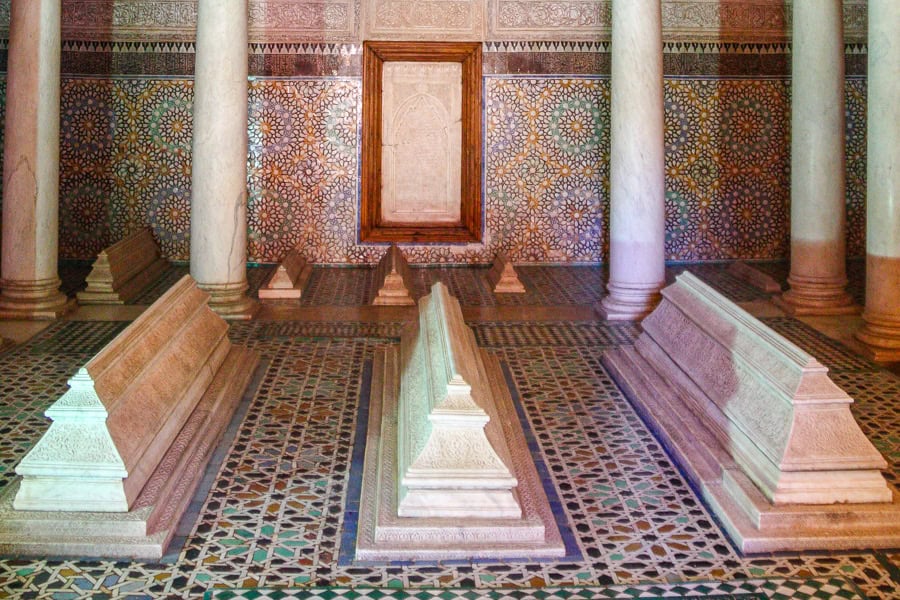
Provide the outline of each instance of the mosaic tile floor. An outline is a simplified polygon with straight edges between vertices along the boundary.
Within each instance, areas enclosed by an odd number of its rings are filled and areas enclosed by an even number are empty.
[[[219,587],[241,592],[218,592],[213,598],[294,598],[285,589],[305,587],[438,588],[448,593],[416,592],[416,599],[559,598],[557,586],[585,586],[582,598],[638,590],[638,584],[655,583],[651,597],[699,597],[704,584],[723,598],[759,593],[767,598],[900,597],[900,554],[893,552],[807,553],[742,557],[736,552],[600,364],[603,349],[632,342],[638,331],[634,325],[560,321],[530,322],[481,321],[472,323],[479,343],[497,353],[509,368],[519,397],[583,559],[534,563],[488,561],[429,564],[339,565],[344,519],[364,364],[379,346],[396,341],[403,323],[256,321],[231,325],[231,339],[259,350],[266,365],[259,385],[182,548],[173,562],[156,564],[110,561],[0,559],[0,598],[196,598]],[[27,342],[0,356],[0,488],[10,484],[14,466],[47,428],[41,413],[65,390],[66,379],[123,328],[122,322],[57,322]],[[862,427],[890,462],[889,479],[900,483],[900,377],[879,369],[800,322],[783,317],[766,322],[832,367],[835,379],[858,401],[852,407]],[[562,297],[554,291],[586,272],[536,268],[527,275],[545,302]],[[337,294],[340,285],[358,300],[372,289],[351,287],[372,269],[341,269],[341,277],[320,278],[319,298]],[[583,285],[565,290],[572,302],[592,303],[595,284],[583,277]],[[476,269],[435,269],[458,286],[481,276]],[[746,587],[757,580],[767,580],[771,589]],[[467,296],[473,303],[484,296],[477,289]]]

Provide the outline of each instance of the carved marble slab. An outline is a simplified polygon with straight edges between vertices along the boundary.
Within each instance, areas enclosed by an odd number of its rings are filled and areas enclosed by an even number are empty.
[[[402,306],[415,305],[415,301],[412,296],[412,287],[413,278],[407,262],[396,244],[392,244],[379,262],[375,276],[375,281],[378,289],[372,305],[389,306]]]
[[[382,219],[382,223],[456,223],[461,220],[462,66],[459,62],[414,62],[390,61],[383,64]]]
[[[531,457],[497,358],[477,348],[472,331],[465,325],[458,303],[439,282],[419,304],[419,327],[402,335],[401,343],[377,351],[374,365],[356,555],[359,560],[394,560],[493,557],[559,557],[566,551]]]
[[[480,41],[483,39],[484,0],[362,0],[363,39],[381,40]]]
[[[76,294],[80,304],[124,304],[140,294],[145,288],[154,283],[169,264],[161,257],[159,248],[154,239],[150,228],[142,228],[131,235],[110,246],[99,253],[86,280],[88,288]]]
[[[827,368],[687,272],[663,292],[663,301],[642,323],[643,332],[633,347],[623,347],[604,354],[603,362],[630,399],[684,467],[742,549],[750,551],[883,547],[900,543],[900,503],[880,472],[887,464],[859,428],[848,408],[853,401],[828,378]]]
[[[728,267],[728,273],[737,278],[767,293],[780,293],[782,290],[781,285],[773,278],[769,275],[761,271],[742,261],[734,261]]]
[[[489,414],[494,402],[484,368],[478,356],[474,335],[464,322],[458,302],[440,282],[419,303],[418,333],[401,342],[401,358],[404,368],[401,374],[398,430],[399,516],[474,518],[521,518],[521,510],[515,492],[517,481],[511,470],[509,449],[496,421],[492,422]]]
[[[312,265],[308,264],[301,251],[295,248],[288,252],[281,262],[262,284],[258,292],[259,298],[263,300],[274,300],[283,299],[292,300],[301,298],[312,271]]]
[[[525,293],[526,289],[519,279],[512,263],[506,255],[502,252],[497,254],[490,270],[487,275],[490,282],[495,293]]]

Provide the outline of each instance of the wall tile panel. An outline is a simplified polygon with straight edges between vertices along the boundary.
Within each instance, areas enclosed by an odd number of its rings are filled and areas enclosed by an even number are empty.
[[[605,77],[495,76],[485,77],[484,241],[478,244],[408,246],[404,250],[413,262],[488,262],[501,247],[517,261],[554,262],[597,262],[607,257],[609,82]],[[673,260],[710,260],[736,258],[780,258],[789,254],[789,81],[782,79],[667,78],[666,79],[666,257]],[[65,77],[62,84],[60,198],[60,256],[91,260],[100,249],[142,226],[150,225],[168,259],[188,259],[189,245],[192,81],[186,78]],[[358,244],[358,197],[360,82],[357,77],[256,79],[250,88],[249,237],[250,261],[275,261],[297,243],[318,263],[372,263],[380,257],[384,246]],[[865,247],[865,80],[850,77],[847,82],[847,246],[849,255],[861,255]]]

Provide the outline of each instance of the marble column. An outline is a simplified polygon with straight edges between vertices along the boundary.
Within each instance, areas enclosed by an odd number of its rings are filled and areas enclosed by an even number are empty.
[[[868,21],[867,202],[866,304],[863,314],[864,324],[855,336],[867,345],[872,357],[879,361],[900,361],[900,99],[900,3],[896,0],[868,0]]]
[[[844,59],[841,0],[796,0],[793,5],[791,136],[791,268],[788,280],[790,289],[775,301],[790,315],[832,315],[859,312],[846,290],[845,255],[845,168]]]
[[[0,318],[19,319],[55,319],[74,305],[59,290],[60,282],[57,272],[58,246],[58,223],[61,15],[60,0],[13,0],[10,9],[10,34],[8,54],[6,110],[4,137],[2,253],[0,268]]]
[[[251,318],[259,306],[245,295],[248,288],[246,273],[247,234],[248,76],[248,0],[199,0],[198,7],[193,113],[192,178],[190,272],[200,287],[211,294],[210,307],[224,318],[237,319]]]
[[[598,313],[607,320],[638,320],[650,313],[660,299],[659,291],[665,283],[664,242],[665,235],[664,188],[664,116],[661,17],[661,0],[613,0],[612,9],[610,230],[610,272],[606,295],[597,307]]]

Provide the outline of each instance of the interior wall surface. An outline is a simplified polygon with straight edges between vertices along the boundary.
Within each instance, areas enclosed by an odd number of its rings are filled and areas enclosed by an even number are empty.
[[[412,262],[487,263],[501,249],[515,261],[546,263],[597,263],[608,256],[610,81],[609,2],[504,1],[456,2],[250,0],[248,261],[273,263],[298,244],[314,263],[373,263],[381,257],[385,246],[358,242],[362,39],[466,39],[484,42],[483,137],[483,240],[472,244],[404,245],[404,252]],[[60,258],[93,259],[101,249],[142,226],[150,225],[167,259],[189,259],[192,110],[196,2],[188,0],[63,0],[63,28],[60,172]],[[666,258],[686,261],[783,258],[789,254],[790,128],[790,5],[778,0],[663,0],[664,36],[666,179]],[[848,256],[865,252],[865,1],[845,1],[847,240]],[[9,0],[0,4],[0,36],[8,18]],[[5,64],[5,42],[0,42],[0,60]]]

